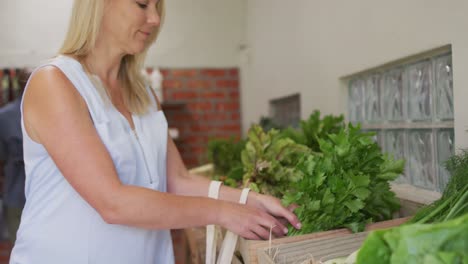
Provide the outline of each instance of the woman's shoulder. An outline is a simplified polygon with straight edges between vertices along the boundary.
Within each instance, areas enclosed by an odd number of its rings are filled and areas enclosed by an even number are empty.
[[[34,73],[41,70],[45,68],[50,69],[54,67],[61,71],[65,73],[67,73],[72,69],[78,69],[83,72],[83,67],[79,59],[73,56],[69,55],[62,55],[60,54],[52,58],[42,61],[40,64],[33,72]],[[58,73],[60,72],[56,71],[54,72]]]
[[[31,76],[25,92],[27,94],[34,94],[34,97],[38,96],[43,97],[46,101],[55,95],[61,95],[67,98],[78,98],[78,94],[73,84],[62,70],[54,65],[45,65],[37,69]]]
[[[24,92],[23,101],[23,117],[27,132],[35,142],[42,143],[38,136],[38,128],[46,129],[44,124],[49,124],[47,129],[53,129],[50,125],[55,122],[62,122],[67,119],[79,120],[83,120],[82,116],[86,116],[87,110],[86,105],[80,95],[71,82],[61,70],[53,65],[46,65],[34,71]]]
[[[65,73],[59,68],[55,65],[51,64],[47,64],[42,66],[36,70],[34,72],[31,76],[30,79],[28,86],[33,86],[38,83],[46,83],[52,86],[57,86],[53,84],[61,84],[66,83],[67,78],[66,77]]]
[[[69,55],[60,55],[60,54],[52,58],[42,62],[40,66],[36,68],[30,78],[30,82],[34,81],[39,82],[49,82],[52,86],[56,87],[55,83],[62,85],[66,85],[73,86],[71,80],[76,73],[83,73],[83,68],[81,63],[76,57]],[[79,71],[75,71],[77,66]]]

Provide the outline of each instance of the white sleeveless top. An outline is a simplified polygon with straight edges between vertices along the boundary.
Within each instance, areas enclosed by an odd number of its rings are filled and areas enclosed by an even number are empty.
[[[127,226],[107,224],[95,210],[74,190],[61,173],[44,147],[31,139],[25,130],[22,119],[24,157],[26,174],[26,184],[25,189],[26,201],[17,235],[17,239],[10,258],[10,264],[169,264],[174,263],[172,243],[169,230],[150,230]],[[111,156],[121,181],[125,184],[139,186],[163,192],[167,190],[166,161],[168,125],[163,112],[158,110],[155,100],[147,115],[132,115],[135,126],[134,134],[127,120],[112,104],[105,104],[79,62],[67,56],[59,56],[41,66],[52,65],[60,69],[72,83],[84,99],[97,131]]]

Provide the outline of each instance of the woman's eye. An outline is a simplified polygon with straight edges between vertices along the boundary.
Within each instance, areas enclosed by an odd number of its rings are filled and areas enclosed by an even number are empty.
[[[140,8],[145,9],[146,9],[148,5],[146,4],[137,2],[137,4]]]

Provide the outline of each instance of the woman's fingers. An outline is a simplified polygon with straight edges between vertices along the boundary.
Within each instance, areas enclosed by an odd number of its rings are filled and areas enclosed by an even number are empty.
[[[295,209],[299,207],[297,204],[289,204],[291,205],[287,206],[287,208],[290,212],[294,212]]]
[[[280,217],[276,219],[278,220],[278,221],[285,226],[287,226],[289,223],[290,222],[286,219],[282,217]]]
[[[300,224],[299,221],[293,212],[294,208],[292,207],[286,208],[280,204],[279,200],[265,196],[267,203],[264,204],[266,210],[259,210],[259,208],[242,205],[229,203],[228,215],[225,215],[226,223],[226,228],[234,232],[247,239],[264,239],[266,240],[270,238],[270,231],[274,237],[282,237],[287,234],[287,226],[290,222],[295,228],[300,228]]]
[[[283,237],[287,232],[288,231],[285,225],[282,223],[276,218],[268,214],[265,215],[266,219],[267,220],[263,220],[259,223],[270,233],[270,228],[272,233],[275,237]]]
[[[274,234],[278,237],[282,237],[286,235],[288,230],[286,226],[278,219],[274,219],[275,221],[275,227],[273,229]]]
[[[270,236],[269,229],[267,229],[263,226],[261,225],[257,225],[253,227],[252,226],[252,231],[256,234],[257,234],[259,238],[264,240],[268,240]]]
[[[294,209],[292,210],[288,208],[281,206],[278,213],[278,217],[287,219],[288,222],[297,229],[299,229],[301,228],[301,224],[299,220],[296,215],[292,212]]]
[[[258,239],[268,240],[270,237],[270,231],[272,236],[277,237],[281,237],[285,235],[284,230],[287,228],[275,218],[267,213],[254,209],[255,213],[252,214],[250,220],[247,221],[247,225],[245,230],[248,236],[251,237],[250,231],[256,234]],[[243,236],[247,238],[249,237]]]
[[[254,240],[261,240],[261,238],[255,233],[251,231],[248,232],[244,235],[241,236],[245,238],[247,239]]]
[[[296,228],[300,230],[301,226],[300,222],[297,217],[293,212],[298,206],[294,204],[289,206],[287,208],[282,205],[279,199],[266,195],[259,195],[259,198],[258,198],[263,206],[265,211],[279,218],[284,218],[288,220],[288,222]]]

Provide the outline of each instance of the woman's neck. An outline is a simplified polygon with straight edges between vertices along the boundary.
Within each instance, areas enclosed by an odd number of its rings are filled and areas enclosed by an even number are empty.
[[[112,84],[118,82],[118,76],[122,60],[124,54],[115,50],[103,47],[106,45],[99,45],[98,43],[91,53],[84,58],[84,62],[87,69],[91,74],[96,75],[100,78],[103,83]]]

